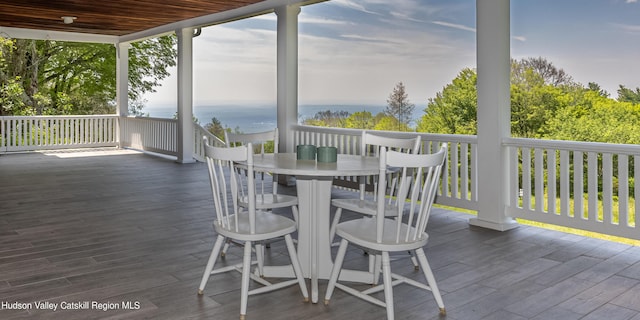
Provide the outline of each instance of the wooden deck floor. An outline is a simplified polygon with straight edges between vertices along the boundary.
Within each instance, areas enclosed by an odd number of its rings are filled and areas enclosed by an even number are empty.
[[[0,155],[0,319],[28,318],[37,319],[238,319],[240,274],[229,273],[212,277],[203,297],[195,294],[214,238],[211,224],[213,217],[205,164],[180,165],[170,160],[127,151],[85,152]],[[448,313],[445,319],[575,319],[640,320],[640,248],[525,226],[503,233],[468,226],[466,214],[436,209],[429,226],[431,237],[426,252],[438,281]],[[337,290],[330,305],[303,303],[297,287],[290,287],[275,292],[249,297],[248,319],[385,319],[385,310]],[[406,286],[395,288],[397,319],[439,319],[438,311],[431,294]],[[274,242],[268,253],[268,263],[288,260],[282,242]],[[419,277],[406,258],[393,262],[393,271],[413,277]],[[344,265],[365,267],[368,259],[358,250],[352,249]],[[36,309],[35,302],[59,303],[57,311]],[[241,250],[237,248],[227,256],[225,263],[237,262]],[[63,302],[70,308],[75,301],[80,303],[77,310],[61,310]],[[31,310],[20,310],[15,303],[31,304]],[[327,281],[321,281],[320,294],[324,294]]]

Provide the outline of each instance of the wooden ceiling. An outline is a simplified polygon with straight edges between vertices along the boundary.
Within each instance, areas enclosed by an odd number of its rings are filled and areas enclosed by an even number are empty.
[[[257,3],[264,0],[0,0],[0,26],[5,27],[82,33],[102,35],[121,36],[184,20],[226,11]],[[65,24],[62,19],[63,15],[77,17],[72,24]]]

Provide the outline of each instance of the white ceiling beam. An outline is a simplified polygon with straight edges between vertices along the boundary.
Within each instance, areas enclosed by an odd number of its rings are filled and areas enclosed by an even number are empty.
[[[18,39],[47,40],[61,41],[78,42],[103,43],[116,44],[119,40],[118,36],[92,34],[54,31],[32,29],[0,27],[0,35],[7,38]]]

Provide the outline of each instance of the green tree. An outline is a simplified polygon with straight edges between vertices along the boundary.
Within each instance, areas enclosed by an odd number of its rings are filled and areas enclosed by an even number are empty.
[[[390,116],[395,117],[397,120],[398,126],[396,131],[408,131],[403,129],[410,127],[409,126],[412,119],[412,115],[415,105],[410,102],[404,86],[403,82],[397,83],[392,92],[389,96],[387,100],[387,106],[385,110],[385,113]]]
[[[512,59],[511,64],[511,77],[512,81],[518,81],[522,74],[531,71],[540,76],[545,84],[557,87],[565,85],[574,85],[573,79],[562,69],[556,67],[549,61],[541,57],[535,58],[531,57],[529,58],[525,58],[518,61]]]
[[[606,90],[602,89],[600,85],[594,82],[589,82],[587,86],[587,89],[598,93],[600,95],[604,97],[609,97],[610,95]]]
[[[582,101],[578,103],[559,110],[553,119],[549,120],[544,138],[550,139],[597,142],[629,144],[640,144],[640,109],[640,104],[635,104],[628,102],[620,102],[604,97],[593,91],[585,91]]]
[[[207,131],[211,133],[215,136],[222,140],[226,139],[225,138],[225,133],[226,129],[225,129],[220,121],[220,120],[215,117],[213,117],[210,123],[207,123],[204,127]]]
[[[320,111],[315,114],[313,118],[304,120],[302,124],[317,126],[331,127],[342,128],[346,127],[346,120],[350,115],[350,113],[346,111],[336,111],[326,110],[324,111]]]
[[[375,130],[396,131],[411,131],[411,128],[406,124],[399,121],[399,120],[392,116],[384,115],[386,116],[381,117],[379,121],[378,120],[373,129]]]
[[[359,112],[356,112],[350,115],[346,120],[346,128],[363,129],[372,129],[375,127],[376,123],[375,119],[371,113],[367,111],[363,111]]]
[[[416,130],[420,132],[425,132],[449,134],[477,134],[476,122],[477,100],[477,92],[476,88],[477,80],[477,74],[473,69],[465,68],[454,78],[452,82],[444,87],[442,91],[437,93],[435,98],[430,98],[423,115],[418,121]]]
[[[2,54],[5,58],[1,64],[0,79],[14,79],[23,89],[21,94],[15,93],[12,99],[21,99],[22,105],[16,110],[2,110],[8,114],[88,114],[111,113],[115,112],[116,76],[116,53],[114,45],[53,41],[43,41],[15,39],[3,39]],[[166,36],[132,44],[129,53],[129,97],[131,101],[132,113],[139,114],[144,103],[142,97],[144,93],[153,91],[160,81],[169,75],[167,68],[176,65],[175,58],[177,53],[175,48],[176,36]]]
[[[640,88],[636,88],[635,91],[631,89],[629,89],[622,85],[620,85],[618,91],[617,90],[618,96],[617,100],[621,102],[630,102],[638,104],[640,104]]]
[[[543,58],[530,58],[518,61],[512,59],[511,86],[511,130],[513,135],[519,137],[540,137],[544,132],[544,124],[555,115],[556,111],[572,103],[585,90],[578,84],[574,83],[569,75]],[[461,71],[456,78],[432,99],[430,99],[424,114],[418,122],[417,131],[424,132],[455,134],[477,134],[477,76],[475,70],[466,68]]]

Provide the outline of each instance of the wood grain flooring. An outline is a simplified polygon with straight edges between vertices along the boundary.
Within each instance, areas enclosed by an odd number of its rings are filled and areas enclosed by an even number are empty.
[[[195,294],[215,236],[211,226],[213,217],[205,164],[199,163],[182,165],[167,159],[125,150],[93,150],[84,151],[0,155],[0,319],[238,319],[240,273],[229,273],[212,276],[203,296]],[[468,226],[469,215],[435,208],[428,230],[431,236],[426,252],[443,295],[448,314],[445,319],[463,320],[484,319],[623,319],[640,320],[640,248],[525,226],[504,233]],[[296,286],[249,298],[248,319],[385,319],[385,310],[336,290],[330,305],[304,303]],[[395,288],[396,319],[440,319],[436,305],[430,293],[407,286]],[[286,263],[288,258],[282,241],[273,243],[267,253],[267,263]],[[350,249],[344,266],[366,268],[368,259],[359,249]],[[421,279],[407,259],[392,262],[394,272]],[[222,264],[240,262],[241,248],[232,248]],[[57,310],[37,310],[36,301],[59,305]],[[335,197],[351,196],[344,191],[334,190]],[[321,281],[320,294],[324,294],[327,281]],[[288,192],[295,192],[295,188],[282,188]],[[32,309],[17,309],[30,305]]]

